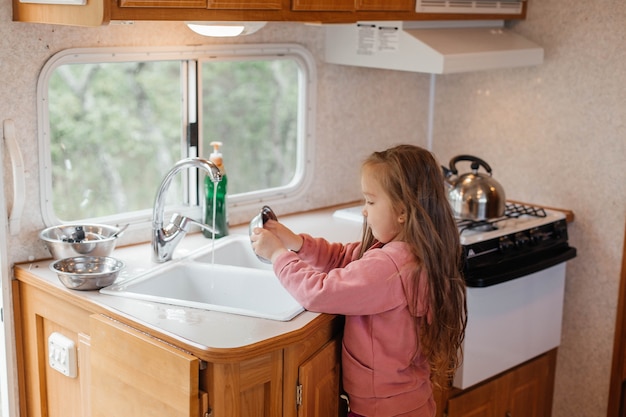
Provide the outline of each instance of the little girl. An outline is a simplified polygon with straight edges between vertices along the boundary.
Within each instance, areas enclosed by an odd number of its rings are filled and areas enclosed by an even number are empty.
[[[363,163],[360,185],[366,202],[362,212],[365,219],[363,237],[361,243],[341,244],[303,234],[297,235],[279,222],[269,220],[263,229],[256,228],[252,237],[254,251],[259,255],[271,260],[277,277],[294,298],[308,310],[345,316],[342,350],[343,387],[349,396],[351,416],[382,417],[433,417],[436,409],[430,381],[447,383],[458,366],[466,321],[465,287],[461,271],[461,249],[458,232],[445,192],[444,180],[440,167],[430,152],[416,146],[402,145],[381,152],[375,152]]]

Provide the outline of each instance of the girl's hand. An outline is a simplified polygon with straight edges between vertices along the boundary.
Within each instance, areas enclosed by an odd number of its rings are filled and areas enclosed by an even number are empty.
[[[255,228],[252,235],[250,236],[252,243],[252,248],[257,255],[270,261],[273,263],[276,257],[280,254],[288,250],[279,238],[279,237],[272,232],[263,228]]]
[[[284,247],[292,251],[297,252],[300,250],[303,244],[303,238],[297,234],[296,234],[280,222],[273,220],[269,220],[265,223],[264,228],[270,231],[279,238],[282,243]]]

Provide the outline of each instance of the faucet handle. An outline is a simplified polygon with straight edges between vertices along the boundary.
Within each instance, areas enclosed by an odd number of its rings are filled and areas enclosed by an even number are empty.
[[[188,231],[191,224],[195,225],[207,230],[211,233],[219,234],[218,230],[211,226],[195,220],[183,215],[178,213],[174,213],[170,221],[170,226],[174,226],[184,232]]]

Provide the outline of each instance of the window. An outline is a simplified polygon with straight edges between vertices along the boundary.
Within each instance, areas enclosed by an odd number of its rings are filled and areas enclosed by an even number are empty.
[[[64,51],[52,57],[42,71],[38,87],[42,173],[43,212],[47,224],[88,219],[106,221],[150,216],[157,189],[166,172],[180,159],[190,156],[208,157],[211,151],[210,142],[221,141],[229,183],[229,205],[240,206],[278,198],[294,198],[305,189],[310,173],[306,157],[312,146],[311,124],[314,75],[311,56],[303,48],[293,45],[266,46],[242,45],[241,46],[145,50],[133,49],[92,49]],[[168,194],[168,205],[184,206],[199,213],[203,197],[202,176],[182,175],[172,186]]]

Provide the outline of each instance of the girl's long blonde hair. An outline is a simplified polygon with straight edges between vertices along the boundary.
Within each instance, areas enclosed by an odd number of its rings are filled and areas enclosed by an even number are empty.
[[[431,380],[437,385],[448,384],[462,360],[461,348],[467,320],[467,310],[465,296],[465,285],[462,273],[462,250],[455,220],[447,198],[442,171],[434,156],[425,149],[410,145],[400,145],[384,151],[374,153],[364,161],[363,167],[373,171],[399,213],[406,213],[402,240],[409,244],[419,266],[413,275],[413,284],[409,291],[409,301],[417,312],[418,293],[418,278],[424,269],[428,278],[430,319],[416,320],[419,351],[415,353],[423,355],[428,359],[431,369]],[[371,230],[364,224],[362,253],[376,243]]]

